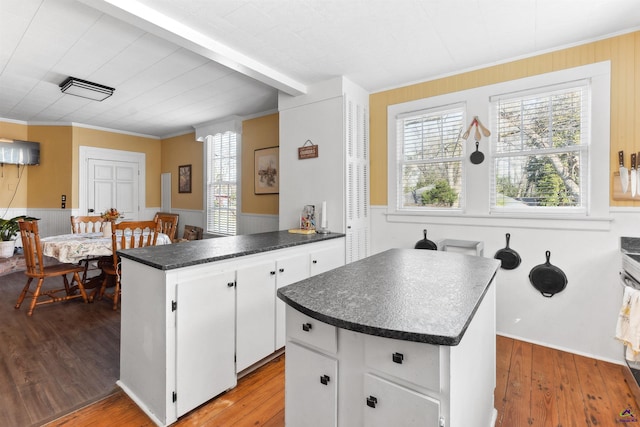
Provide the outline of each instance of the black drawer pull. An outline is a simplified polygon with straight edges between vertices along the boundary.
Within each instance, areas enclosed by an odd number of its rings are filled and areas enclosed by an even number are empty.
[[[307,332],[311,330],[312,328],[312,324],[308,323],[306,323],[302,325],[302,329]]]
[[[317,260],[313,260],[312,262],[313,264],[317,264],[318,261]]]
[[[330,377],[326,375],[324,375],[320,377],[320,382],[324,385],[328,385],[329,380],[330,382]]]
[[[279,271],[281,273],[285,272],[284,271],[284,268],[280,268]]]
[[[373,396],[369,396],[366,400],[367,407],[368,406],[372,408],[375,408],[377,403],[377,398]]]
[[[228,282],[227,285],[229,287],[234,287],[235,283],[236,282]]]
[[[404,357],[402,353],[395,352],[392,356],[392,359],[394,363],[402,364],[403,362]]]
[[[274,271],[270,271],[270,275],[274,275],[277,273]]]

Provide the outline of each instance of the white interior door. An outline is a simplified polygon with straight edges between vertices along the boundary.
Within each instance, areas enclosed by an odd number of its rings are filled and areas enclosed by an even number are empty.
[[[138,201],[138,182],[139,178],[138,163],[133,162],[106,160],[88,159],[87,206],[88,214],[99,214],[112,207],[118,209],[127,220],[137,220],[139,208]]]

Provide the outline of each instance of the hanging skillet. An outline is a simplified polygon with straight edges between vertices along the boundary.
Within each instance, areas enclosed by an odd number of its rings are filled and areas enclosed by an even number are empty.
[[[484,160],[484,155],[483,153],[479,151],[479,141],[476,141],[475,144],[476,146],[476,150],[470,155],[470,159],[471,163],[476,164],[481,164]]]
[[[532,268],[529,275],[530,282],[545,297],[551,297],[555,294],[562,291],[566,286],[567,282],[567,278],[563,271],[550,263],[550,251],[546,251],[546,262]]]
[[[498,250],[494,256],[495,259],[499,259],[501,262],[501,268],[507,270],[511,270],[516,268],[521,264],[521,259],[518,253],[514,250],[509,247],[510,237],[510,233],[506,233],[506,247],[502,249]]]
[[[425,228],[423,231],[424,235],[424,239],[420,240],[416,243],[414,248],[416,249],[437,250],[437,245],[436,243],[432,241],[427,239],[427,231]]]

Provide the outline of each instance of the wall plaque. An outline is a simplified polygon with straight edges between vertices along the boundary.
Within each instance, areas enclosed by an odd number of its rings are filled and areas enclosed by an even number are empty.
[[[314,145],[311,140],[307,140],[303,145],[303,146],[298,148],[298,159],[318,158],[318,145]]]

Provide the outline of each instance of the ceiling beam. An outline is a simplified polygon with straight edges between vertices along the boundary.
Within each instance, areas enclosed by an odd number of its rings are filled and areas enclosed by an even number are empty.
[[[137,27],[236,71],[290,95],[295,96],[307,93],[307,87],[303,84],[215,40],[153,9],[134,0],[79,0],[82,2],[100,11]]]

